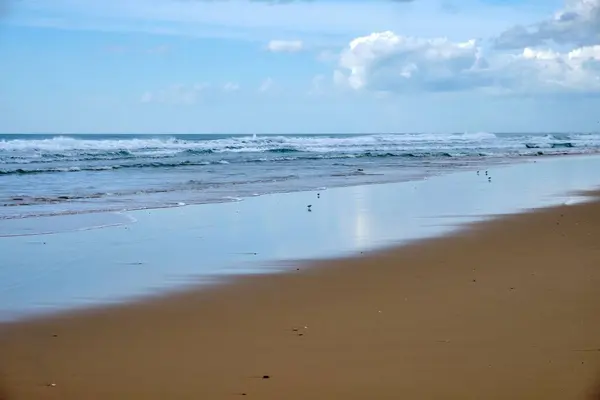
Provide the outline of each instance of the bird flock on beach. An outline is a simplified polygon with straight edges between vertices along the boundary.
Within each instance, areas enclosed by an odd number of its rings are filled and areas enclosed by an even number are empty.
[[[487,169],[485,172],[485,176],[487,176],[488,182],[491,182],[492,179],[491,176],[489,176]],[[480,171],[478,169],[477,171],[477,175],[480,175]]]
[[[488,170],[485,170],[484,172],[487,177],[487,181],[490,183],[492,182],[492,178],[489,174]],[[308,212],[312,212],[312,204],[308,204],[307,206],[307,210]],[[361,168],[360,168],[356,171],[361,172],[365,171]],[[479,177],[481,171],[479,170],[476,171],[476,172]],[[320,197],[320,193],[317,193],[317,198],[319,199]]]

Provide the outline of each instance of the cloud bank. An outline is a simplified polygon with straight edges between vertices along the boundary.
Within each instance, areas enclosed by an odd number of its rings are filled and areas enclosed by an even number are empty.
[[[446,38],[427,39],[403,36],[391,31],[377,32],[353,39],[340,54],[334,77],[337,83],[356,91],[364,90],[380,92],[407,93],[419,91],[438,92],[469,90],[481,90],[490,92],[531,94],[560,92],[577,93],[600,93],[600,0],[569,0],[564,9],[558,12],[553,19],[542,21],[529,28],[517,27],[504,32],[494,40],[495,47],[485,50],[484,43],[477,40],[451,41]],[[571,45],[570,49],[561,51],[550,45]]]
[[[530,26],[517,25],[499,35],[494,42],[498,48],[511,49],[533,46],[546,45],[550,43],[585,46],[600,44],[600,0],[567,0],[564,8],[556,12],[554,16]]]

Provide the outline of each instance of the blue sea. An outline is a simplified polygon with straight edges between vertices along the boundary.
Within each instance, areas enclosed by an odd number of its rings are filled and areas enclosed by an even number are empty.
[[[0,135],[0,220],[37,216],[174,207],[190,204],[236,201],[247,197],[273,193],[413,180],[466,168],[523,160],[527,157],[574,154],[597,153],[600,149],[600,134],[499,134],[483,133],[432,134],[312,135],[35,135]]]

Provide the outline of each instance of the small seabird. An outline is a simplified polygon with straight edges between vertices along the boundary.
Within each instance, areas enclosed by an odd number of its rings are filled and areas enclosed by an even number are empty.
[[[477,172],[477,175],[481,174],[480,173],[479,169]]]
[[[310,213],[312,211],[311,207],[313,206],[311,205],[309,205],[308,204],[307,209]]]
[[[485,171],[485,175],[487,176],[488,175],[488,171]]]
[[[317,193],[317,198],[320,198],[320,193]]]

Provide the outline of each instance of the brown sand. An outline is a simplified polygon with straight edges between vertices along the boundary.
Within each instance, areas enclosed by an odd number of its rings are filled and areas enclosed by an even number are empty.
[[[306,268],[291,274],[245,278],[235,283],[207,291],[195,291],[132,305],[77,313],[4,326],[0,343],[0,377],[6,384],[0,399],[235,399],[240,396],[251,399],[573,399],[591,398],[600,370],[600,203],[557,208],[478,225],[469,231],[453,237],[432,240],[355,259],[322,262],[327,268]]]

